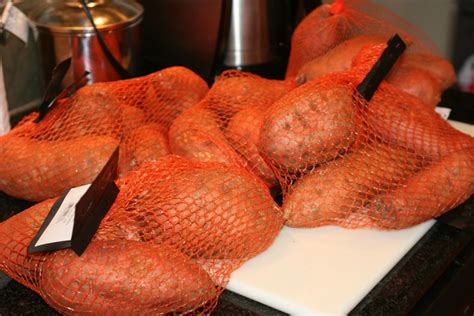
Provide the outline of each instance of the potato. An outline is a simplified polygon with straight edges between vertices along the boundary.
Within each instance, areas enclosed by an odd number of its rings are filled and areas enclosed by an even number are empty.
[[[390,72],[390,74],[385,80],[397,88],[407,93],[415,96],[433,108],[437,106],[441,100],[441,88],[439,84],[428,71],[417,68],[409,68],[404,66],[402,67],[397,67]]]
[[[423,160],[417,160],[415,155],[408,152],[401,148],[374,143],[354,153],[350,153],[339,159],[331,162],[314,170],[311,174],[305,175],[297,181],[295,186],[290,188],[289,193],[285,196],[282,209],[287,220],[286,225],[293,227],[313,227],[325,225],[338,225],[348,227],[356,227],[363,223],[353,216],[377,194],[401,183],[408,176],[419,170]]]
[[[313,81],[297,88],[273,104],[266,113],[260,134],[259,149],[273,164],[280,168],[295,169],[300,170],[332,160],[347,151],[356,138],[356,115],[352,97],[353,91],[350,85],[336,82],[326,83],[317,81]]]
[[[120,152],[120,160],[119,164],[120,174],[123,175],[129,171],[136,169],[146,161],[156,160],[158,158],[170,154],[166,129],[156,124],[147,124],[142,126],[141,126],[131,132],[121,145]]]
[[[462,203],[474,194],[474,150],[470,148],[450,153],[440,161],[427,168],[410,178],[407,183],[390,192],[380,195],[362,211],[372,222],[374,226],[386,229],[399,229],[415,225],[438,216]]]
[[[291,48],[288,67],[287,68],[286,78],[290,78],[296,76],[301,67],[315,58],[323,55],[342,42],[354,36],[354,27],[344,14],[332,14],[330,4],[322,4],[308,15],[298,25],[293,33],[291,40]]]
[[[258,177],[264,181],[267,185],[271,187],[278,184],[278,180],[273,172],[266,162],[263,159],[258,151],[257,145],[265,111],[265,108],[261,107],[251,107],[240,111],[231,120],[226,128],[225,135],[235,150],[245,158],[247,168],[251,171]]]
[[[89,94],[106,98],[112,98],[121,104],[142,110],[146,115],[147,121],[159,124],[168,128],[176,117],[187,109],[200,101],[206,94],[208,90],[207,83],[191,70],[184,67],[170,67],[146,76],[124,80],[108,82],[98,83],[80,89],[77,93]]]
[[[453,85],[456,81],[456,76],[453,65],[443,58],[432,54],[420,53],[410,53],[402,56],[400,62],[404,67],[421,69],[430,73],[438,82],[442,90],[445,90]]]
[[[11,196],[21,199],[32,201],[39,201],[58,196],[66,189],[92,182],[107,162],[118,144],[117,140],[109,137],[99,136],[89,136],[72,140],[51,142],[45,141],[38,141],[12,135],[6,135],[0,139],[0,190]]]
[[[411,94],[419,98],[424,102],[434,108],[440,102],[442,91],[454,83],[455,79],[451,64],[440,57],[428,54],[404,53],[400,58],[385,78],[385,80],[404,92]],[[363,69],[366,73],[373,66],[386,47],[386,44],[374,44],[363,47],[353,59],[352,66],[356,68]],[[440,78],[445,71],[447,79]],[[422,56],[427,59],[423,60]]]
[[[252,75],[244,72],[229,71],[223,73],[211,88],[203,103],[205,108],[214,112],[222,121],[226,122],[239,111],[249,107],[262,106],[268,106],[290,91],[293,87],[294,83],[278,80],[271,80],[262,78],[256,75]]]
[[[40,254],[27,255],[27,249],[35,235],[36,235],[53,205],[56,200],[52,199],[41,202],[22,212],[8,219],[0,224],[0,270],[4,272],[12,278],[24,285],[36,291],[38,290],[40,273],[41,267],[44,261],[44,255]]]
[[[175,66],[164,69],[150,76],[149,77],[151,93],[150,98],[144,105],[149,117],[150,122],[158,123],[168,129],[175,119],[183,112],[199,102],[207,93],[209,89],[207,83],[195,73],[188,68]],[[150,100],[156,100],[156,102],[150,102]]]
[[[29,124],[28,128],[24,127],[22,131],[16,131],[20,133],[25,132],[25,136],[37,139],[50,141],[55,140],[71,140],[85,136],[91,135],[110,136],[118,139],[122,132],[122,113],[121,115],[122,104],[114,98],[106,95],[99,95],[88,93],[79,93],[79,89],[78,93],[67,99],[63,100],[59,103],[47,114],[43,120],[38,123],[33,123]]]
[[[383,43],[389,39],[382,36],[372,35],[362,35],[350,39],[343,42],[329,51],[325,54],[314,59],[302,66],[299,70],[295,80],[299,85],[312,80],[317,79],[329,73],[346,71],[351,69],[353,59],[364,46],[372,44]]]
[[[141,109],[130,106],[120,101],[114,96],[107,92],[110,88],[103,86],[105,90],[102,92],[95,85],[83,87],[72,97],[60,100],[39,123],[29,122],[23,126],[16,127],[14,132],[20,135],[39,140],[56,141],[70,140],[89,135],[108,136],[118,139],[125,133],[126,134],[145,123],[146,119],[145,114]]]
[[[170,149],[172,153],[194,161],[217,162],[228,165],[243,164],[243,160],[233,149],[225,138],[213,113],[205,109],[199,107],[188,110],[175,120],[170,129],[169,134]]]
[[[417,98],[403,92],[388,84],[382,83],[372,99],[367,106],[366,117],[368,128],[376,134],[383,140],[390,143],[398,144],[411,150],[418,154],[435,160],[451,152],[467,147],[472,146],[474,139],[469,136],[457,131],[453,128],[435,112]]]
[[[122,187],[114,205],[102,222],[98,235],[99,239],[114,239],[118,238],[172,244],[192,257],[213,258],[234,258],[247,259],[266,249],[278,233],[281,227],[283,219],[280,211],[270,195],[268,188],[241,168],[230,168],[217,164],[190,162],[176,156],[166,156],[146,165],[125,179],[126,185]]]
[[[144,111],[138,108],[122,104],[120,110],[121,108],[121,120],[122,130],[124,135],[128,135],[129,133],[133,133],[136,129],[141,127],[142,125],[146,124],[146,119]]]
[[[141,242],[113,240],[114,241],[93,241],[82,256],[78,257],[72,250],[60,250],[50,255],[44,264],[41,277],[41,294],[46,302],[61,313],[66,315],[75,314],[92,314],[96,315],[115,314],[157,314],[192,310],[213,299],[217,296],[217,291],[209,276],[197,265],[190,259],[172,247]]]

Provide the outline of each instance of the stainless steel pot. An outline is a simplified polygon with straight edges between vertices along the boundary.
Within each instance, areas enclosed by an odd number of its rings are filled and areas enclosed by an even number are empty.
[[[267,63],[276,57],[277,42],[272,42],[270,35],[270,29],[269,6],[267,0],[233,0],[230,23],[230,29],[227,41],[227,48],[223,63],[228,66],[243,66]]]
[[[29,17],[34,22],[38,29],[41,54],[44,69],[45,77],[50,78],[52,69],[62,60],[72,57],[72,68],[64,80],[64,84],[66,85],[81,77],[85,71],[89,71],[89,83],[121,79],[119,75],[107,59],[100,45],[95,32],[84,11],[79,0],[42,0],[37,7],[30,11]],[[126,69],[133,74],[137,69],[138,65],[139,33],[139,25],[143,18],[143,7],[135,1],[127,0],[91,0],[86,3],[103,38],[105,43],[117,61]]]

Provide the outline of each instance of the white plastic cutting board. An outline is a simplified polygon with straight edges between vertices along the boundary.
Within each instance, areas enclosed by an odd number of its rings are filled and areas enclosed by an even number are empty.
[[[410,228],[396,231],[381,231],[366,229],[350,230],[332,226],[309,229],[297,229],[285,227],[268,250],[247,262],[232,274],[227,289],[292,315],[337,315],[349,313],[430,228],[436,222],[432,220]],[[474,136],[474,126],[457,122],[450,122],[455,128]]]

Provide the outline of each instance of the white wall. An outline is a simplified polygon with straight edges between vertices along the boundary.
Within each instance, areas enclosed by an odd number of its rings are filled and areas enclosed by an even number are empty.
[[[399,15],[420,28],[433,40],[440,50],[441,54],[450,59],[453,51],[455,26],[457,10],[456,0],[371,0],[377,3],[381,4],[392,10]]]

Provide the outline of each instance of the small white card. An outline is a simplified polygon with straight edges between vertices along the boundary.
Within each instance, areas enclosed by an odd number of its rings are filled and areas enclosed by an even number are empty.
[[[10,129],[9,114],[8,109],[8,105],[4,80],[3,71],[2,61],[0,58],[0,135],[7,133]]]
[[[67,241],[71,241],[74,227],[74,223],[76,208],[77,204],[92,184],[88,184],[78,187],[72,188],[67,194],[58,210],[42,233],[38,240],[35,242],[35,247],[43,246],[43,245]]]
[[[435,110],[442,118],[446,120],[448,119],[450,114],[452,110],[451,108],[441,107],[436,107]]]
[[[61,249],[70,248],[79,256],[83,254],[99,227],[102,220],[113,204],[120,190],[114,182],[117,176],[117,168],[119,156],[119,147],[117,146],[108,161],[92,183],[69,189],[53,204],[50,211],[35,236],[31,241],[27,249],[28,254],[40,252],[46,252],[55,251]]]
[[[30,22],[27,16],[23,12],[13,5],[11,1],[7,2],[2,14],[1,21],[3,24],[5,29],[12,33],[26,44],[28,41],[28,36],[29,32]]]

